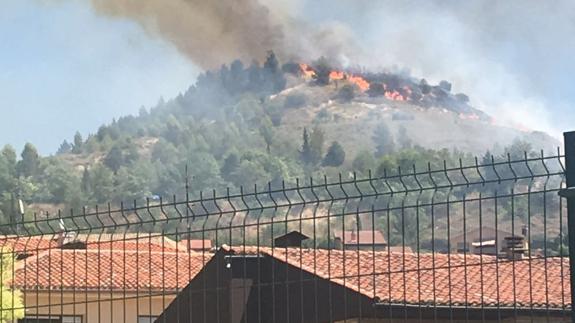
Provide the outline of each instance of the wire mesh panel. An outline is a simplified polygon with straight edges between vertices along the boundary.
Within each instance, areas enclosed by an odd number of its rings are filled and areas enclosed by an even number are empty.
[[[37,215],[1,227],[2,271],[2,320],[22,322],[450,322],[499,321],[552,322],[571,321],[571,292],[567,237],[567,208],[557,193],[564,187],[564,157],[559,153],[548,157],[542,153],[517,159],[460,161],[458,165],[429,165],[423,169],[390,169],[360,178],[351,173],[335,179],[308,179],[289,184],[244,187],[237,191],[201,193],[192,198],[187,186],[184,196],[71,211]]]

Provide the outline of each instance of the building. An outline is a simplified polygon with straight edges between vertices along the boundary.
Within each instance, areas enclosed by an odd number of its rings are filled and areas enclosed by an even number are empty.
[[[451,245],[451,251],[453,252],[473,254],[480,255],[480,254],[487,255],[498,255],[498,249],[500,249],[504,246],[506,237],[512,236],[512,233],[500,229],[496,230],[491,227],[484,226],[480,228],[478,227],[467,231],[465,234],[463,233],[453,236],[450,241]],[[519,229],[516,234],[520,232]]]
[[[241,247],[236,248],[223,247],[215,255],[159,317],[158,322],[342,322],[435,322],[439,321],[528,322],[570,322],[570,290],[568,258],[534,258],[517,261],[502,260],[492,256],[390,253],[383,251],[350,251],[290,248]]]
[[[347,231],[342,231],[334,230],[333,236],[335,241],[335,249],[342,250],[385,250],[387,243],[381,231],[375,230],[361,230],[357,231],[353,230]]]
[[[174,241],[158,234],[122,234],[120,235],[78,235],[77,240],[65,242],[57,236],[9,237],[0,237],[0,246],[11,249],[22,260],[16,261],[12,286],[22,292],[26,317],[18,322],[74,322],[130,322],[147,323],[153,321],[211,258],[212,254],[187,251]]]
[[[274,246],[277,247],[300,247],[302,246],[302,242],[309,239],[309,237],[303,234],[298,231],[292,231],[288,233],[275,238],[274,241]]]

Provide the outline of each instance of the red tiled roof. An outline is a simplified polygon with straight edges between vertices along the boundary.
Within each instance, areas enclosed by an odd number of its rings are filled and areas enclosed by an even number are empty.
[[[102,249],[127,250],[162,251],[175,252],[182,252],[187,250],[174,241],[157,233],[127,234],[98,234],[81,234],[76,237],[74,242],[81,242],[86,244],[86,248],[92,250]],[[36,254],[47,250],[61,247],[58,242],[58,234],[50,234],[48,235],[26,236],[0,236],[0,249],[9,248],[14,254]]]
[[[37,236],[0,236],[0,249],[8,249],[16,254],[32,253],[37,250],[45,250],[58,247],[58,244],[53,235],[41,235]]]
[[[127,250],[123,251],[113,250],[70,250],[52,249],[30,257],[16,265],[14,285],[19,289],[28,290],[58,290],[62,289],[75,290],[119,290],[126,291],[149,290],[170,290],[183,289],[211,258],[211,254],[175,252],[154,252]]]
[[[334,238],[340,238],[345,245],[372,244],[385,244],[386,240],[381,232],[377,230],[346,231],[341,232],[336,230],[334,233]]]
[[[139,250],[149,252],[161,252],[162,250],[166,252],[182,252],[187,251],[171,239],[163,239],[160,237],[153,238],[143,237],[144,238],[122,240],[108,241],[89,241],[85,244],[88,250],[104,250],[108,249],[119,250]]]
[[[267,255],[351,289],[382,303],[419,305],[420,304],[464,306],[478,307],[513,306],[528,308],[557,308],[570,307],[569,260],[561,257],[524,259],[515,261],[503,260],[490,256],[452,254],[410,253],[398,253],[383,251],[349,251],[289,248],[272,248],[240,247],[236,251],[254,254],[259,253]]]

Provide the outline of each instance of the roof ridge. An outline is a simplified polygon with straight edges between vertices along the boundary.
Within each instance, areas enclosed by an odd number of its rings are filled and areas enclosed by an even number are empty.
[[[71,249],[52,248],[41,252],[37,256],[56,252],[57,253],[84,253],[107,254],[127,254],[125,253],[134,254],[161,254],[165,255],[188,254],[195,256],[206,254],[206,252],[202,253],[203,252],[189,251],[185,250],[179,251],[159,251],[143,249],[136,250],[128,249]],[[28,257],[28,259],[32,257]]]

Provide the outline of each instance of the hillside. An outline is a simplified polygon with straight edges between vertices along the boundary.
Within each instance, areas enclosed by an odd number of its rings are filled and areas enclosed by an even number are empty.
[[[292,184],[296,179],[357,171],[361,177],[370,170],[380,174],[384,168],[423,166],[429,161],[440,166],[443,160],[455,165],[462,159],[469,162],[475,154],[506,158],[506,152],[521,157],[524,150],[532,154],[541,149],[552,151],[560,144],[548,135],[497,125],[492,117],[472,107],[466,94],[451,94],[451,83],[444,81],[437,85],[403,74],[344,71],[333,68],[322,58],[311,66],[293,63],[281,64],[271,52],[263,66],[254,61],[249,67],[237,61],[218,70],[205,72],[186,92],[170,100],[161,100],[151,109],[142,108],[138,116],[126,116],[100,127],[96,133],[84,139],[77,133],[72,143],[64,142],[55,156],[39,157],[32,144],[26,145],[19,158],[13,148],[5,146],[0,157],[0,217],[11,213],[14,198],[23,200],[30,211],[53,211],[50,205],[66,205],[74,208],[111,202],[138,200],[184,193],[186,165],[192,191],[229,188],[234,189],[246,185],[287,182]]]
[[[280,93],[275,99],[300,94],[310,98],[310,102],[300,109],[286,111],[282,124],[277,129],[285,137],[301,132],[303,128],[318,124],[325,132],[327,141],[338,140],[353,157],[360,149],[375,150],[377,145],[373,135],[379,125],[384,124],[395,137],[405,136],[415,145],[430,149],[456,149],[476,155],[481,155],[497,146],[502,147],[509,146],[518,139],[528,142],[535,148],[552,151],[560,145],[559,141],[543,133],[517,129],[497,124],[492,117],[484,115],[482,119],[472,114],[459,113],[441,106],[425,108],[408,101],[395,101],[384,97],[374,98],[367,95],[359,95],[347,103],[337,99],[337,88],[333,84],[321,89],[305,84],[286,90],[287,94]],[[321,91],[327,91],[325,95],[317,95]]]

